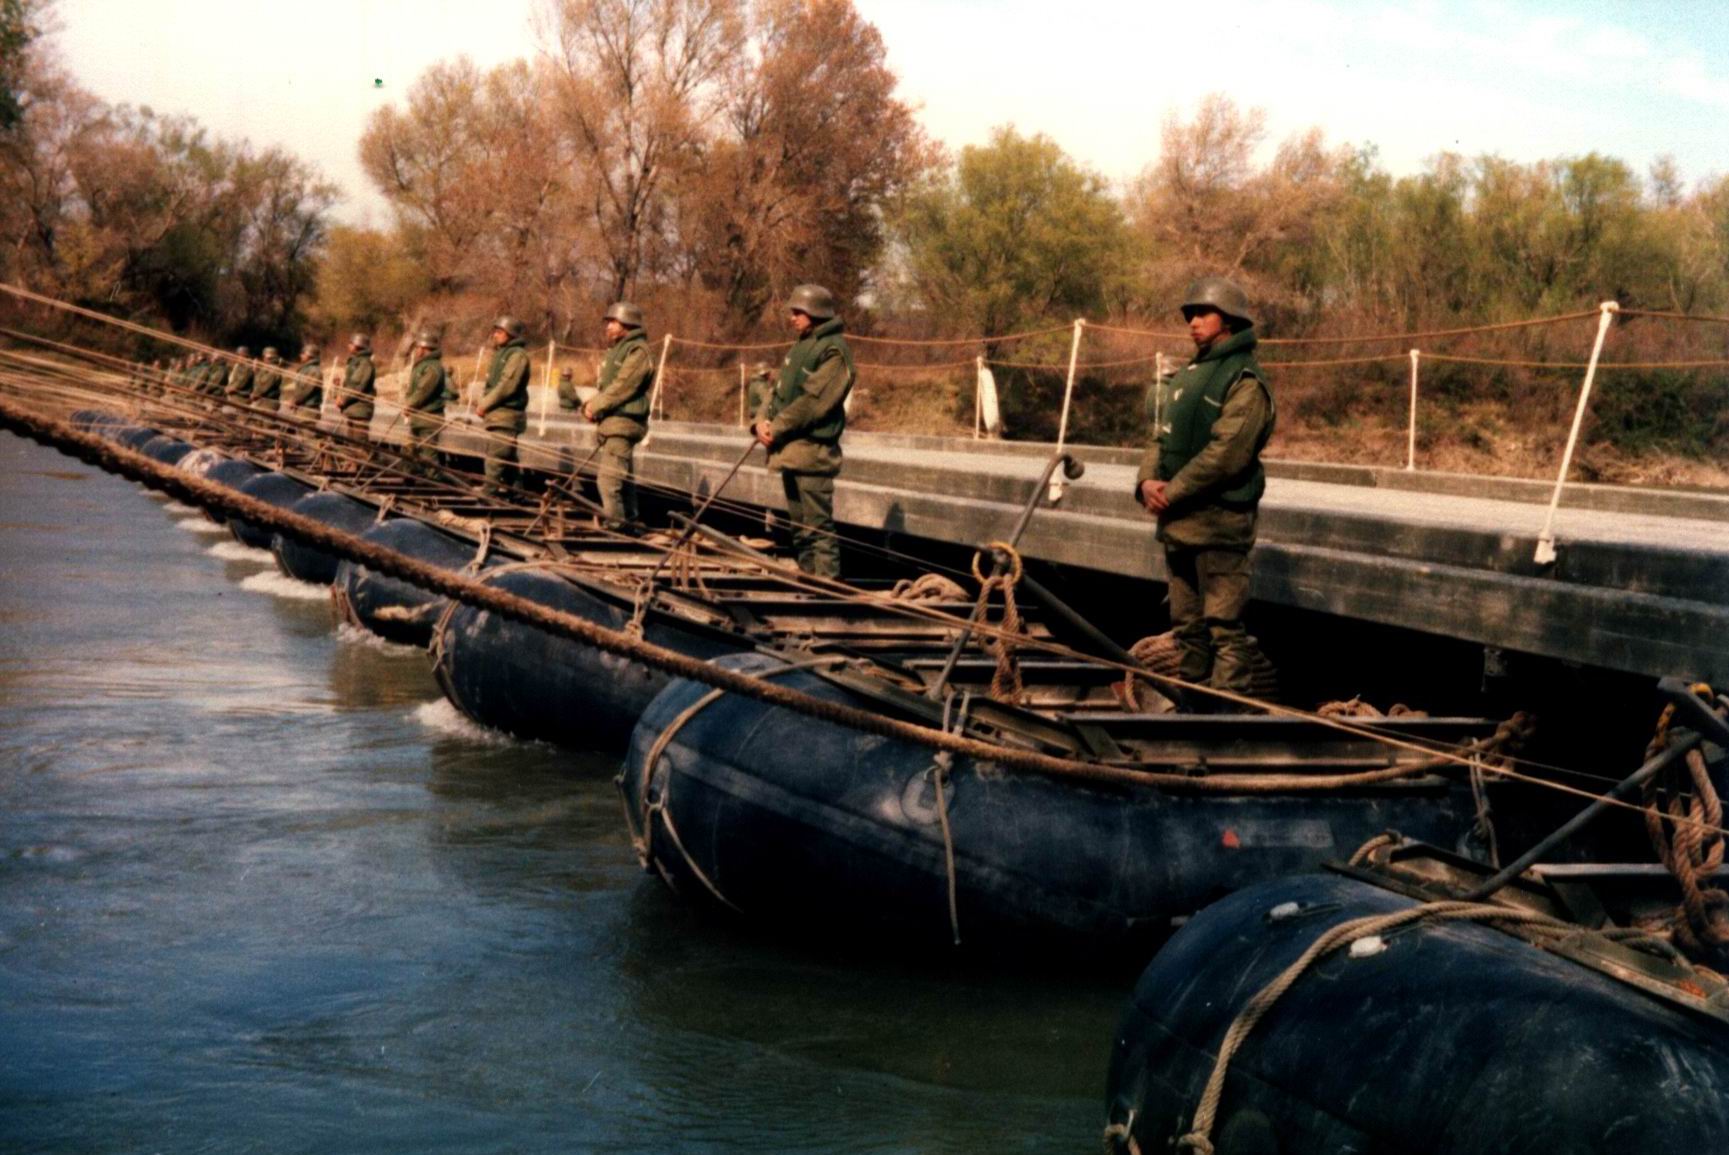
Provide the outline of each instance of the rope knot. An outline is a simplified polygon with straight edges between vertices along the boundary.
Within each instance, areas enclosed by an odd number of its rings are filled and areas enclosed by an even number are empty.
[[[1011,544],[999,541],[990,543],[987,550],[1007,563],[994,566],[988,578],[983,571],[984,550],[974,554],[971,571],[980,584],[979,603],[986,609],[980,620],[985,620],[993,591],[1002,598],[1002,610],[993,635],[981,639],[981,647],[997,661],[989,692],[993,700],[1019,705],[1024,699],[1025,693],[1019,664],[1014,655],[1018,639],[1025,631],[1015,598],[1015,587],[1024,573],[1022,558]]]

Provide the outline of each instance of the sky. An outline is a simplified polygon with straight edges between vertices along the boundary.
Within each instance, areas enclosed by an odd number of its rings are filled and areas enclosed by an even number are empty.
[[[1374,145],[1382,165],[1397,176],[1417,172],[1436,153],[1493,154],[1521,162],[1599,151],[1644,170],[1659,156],[1672,154],[1689,182],[1729,173],[1729,14],[1713,0],[1586,0],[1515,3],[1491,0],[1372,3],[1367,0],[1237,0],[1219,5],[1033,0],[856,0],[861,13],[880,29],[904,99],[917,108],[928,133],[953,148],[984,142],[997,124],[1048,135],[1079,161],[1113,181],[1128,181],[1157,156],[1161,124],[1169,115],[1187,116],[1206,92],[1223,91],[1243,107],[1266,110],[1270,142],[1318,126],[1331,144]],[[387,224],[389,211],[360,170],[355,148],[370,112],[402,98],[416,76],[434,61],[465,53],[484,67],[537,52],[536,0],[59,0],[57,48],[72,73],[104,99],[192,115],[217,134],[282,146],[317,165],[344,190],[339,216],[353,223]]]

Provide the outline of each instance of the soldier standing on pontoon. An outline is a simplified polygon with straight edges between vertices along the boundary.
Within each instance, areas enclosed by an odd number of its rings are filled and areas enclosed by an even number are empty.
[[[309,418],[315,425],[319,419],[323,401],[323,379],[319,351],[316,345],[305,344],[301,350],[300,361],[284,393],[282,402],[284,410],[304,418],[309,414]]]
[[[436,333],[425,331],[418,336],[414,350],[409,382],[404,392],[403,409],[407,416],[410,435],[409,457],[432,465],[438,461],[437,443],[443,419],[435,410],[442,410],[449,376],[441,359],[439,338]]]
[[[833,514],[835,481],[842,467],[841,437],[846,425],[845,402],[857,376],[831,292],[820,285],[808,284],[795,287],[788,300],[789,320],[798,337],[781,366],[778,383],[758,413],[754,429],[757,440],[768,449],[769,467],[780,470],[799,566],[805,572],[832,578],[840,577],[840,555]]]
[[[367,437],[374,412],[376,370],[372,355],[371,337],[356,332],[351,339],[343,383],[339,392],[337,408],[346,423],[345,431],[351,437],[363,440]]]
[[[524,336],[525,328],[520,320],[507,315],[497,319],[491,333],[494,355],[488,371],[485,393],[474,410],[484,423],[486,442],[485,476],[488,487],[496,493],[503,493],[516,480],[517,438],[525,427],[530,367]]]
[[[280,408],[283,377],[282,364],[278,350],[274,347],[264,347],[261,357],[262,364],[255,374],[249,401],[256,407],[271,412],[277,412]]]
[[[600,450],[597,483],[607,526],[618,530],[634,524],[638,515],[634,478],[634,448],[647,435],[654,375],[654,360],[648,349],[642,310],[631,302],[617,302],[604,311],[605,334],[611,346],[601,366],[597,382],[598,392],[583,407],[584,416],[596,423]]]
[[[235,348],[235,355],[238,359],[232,363],[228,373],[224,393],[225,400],[231,403],[244,403],[250,398],[255,378],[255,372],[251,358],[249,347],[243,345]]]
[[[1253,354],[1257,341],[1246,295],[1236,284],[1221,277],[1204,277],[1191,284],[1181,310],[1197,350],[1194,359],[1170,381],[1171,395],[1137,475],[1136,497],[1158,520],[1157,538],[1164,543],[1172,627],[1180,652],[1179,678],[1248,696],[1253,692],[1255,670],[1267,662],[1242,621],[1251,590],[1250,552],[1254,544],[1258,507],[1266,483],[1260,455],[1274,427],[1275,410],[1266,375]],[[1202,710],[1212,707],[1210,700],[1184,703]]]

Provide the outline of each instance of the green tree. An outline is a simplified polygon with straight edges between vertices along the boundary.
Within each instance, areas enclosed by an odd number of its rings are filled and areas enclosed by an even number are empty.
[[[1128,238],[1122,210],[1100,177],[1075,164],[1056,143],[1043,135],[1021,136],[1011,126],[994,129],[989,145],[965,147],[952,167],[907,196],[895,222],[902,260],[903,294],[910,306],[924,310],[947,332],[996,335],[1054,319],[1101,312],[1123,281]]]

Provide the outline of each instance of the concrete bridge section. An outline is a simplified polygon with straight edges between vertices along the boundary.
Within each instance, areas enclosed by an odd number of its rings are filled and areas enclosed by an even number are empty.
[[[1583,485],[1568,487],[1556,524],[1558,561],[1540,568],[1533,559],[1551,487],[1539,482],[1371,468],[1270,462],[1256,562],[1255,595],[1265,601],[1627,672],[1729,681],[1729,494]],[[1007,536],[1053,449],[1050,445],[848,433],[835,512],[844,525],[969,546]],[[1055,505],[1040,509],[1022,542],[1025,556],[1161,583],[1166,577],[1149,518],[1132,499],[1136,452],[1074,445],[1087,470]],[[662,421],[637,455],[642,480],[699,494],[720,483],[747,442],[742,429]],[[540,439],[533,419],[522,447],[524,465],[567,470],[593,446],[591,426],[555,416]],[[730,484],[728,498],[777,509],[783,504],[778,479],[752,463]],[[446,449],[479,452],[476,433],[451,431]]]

